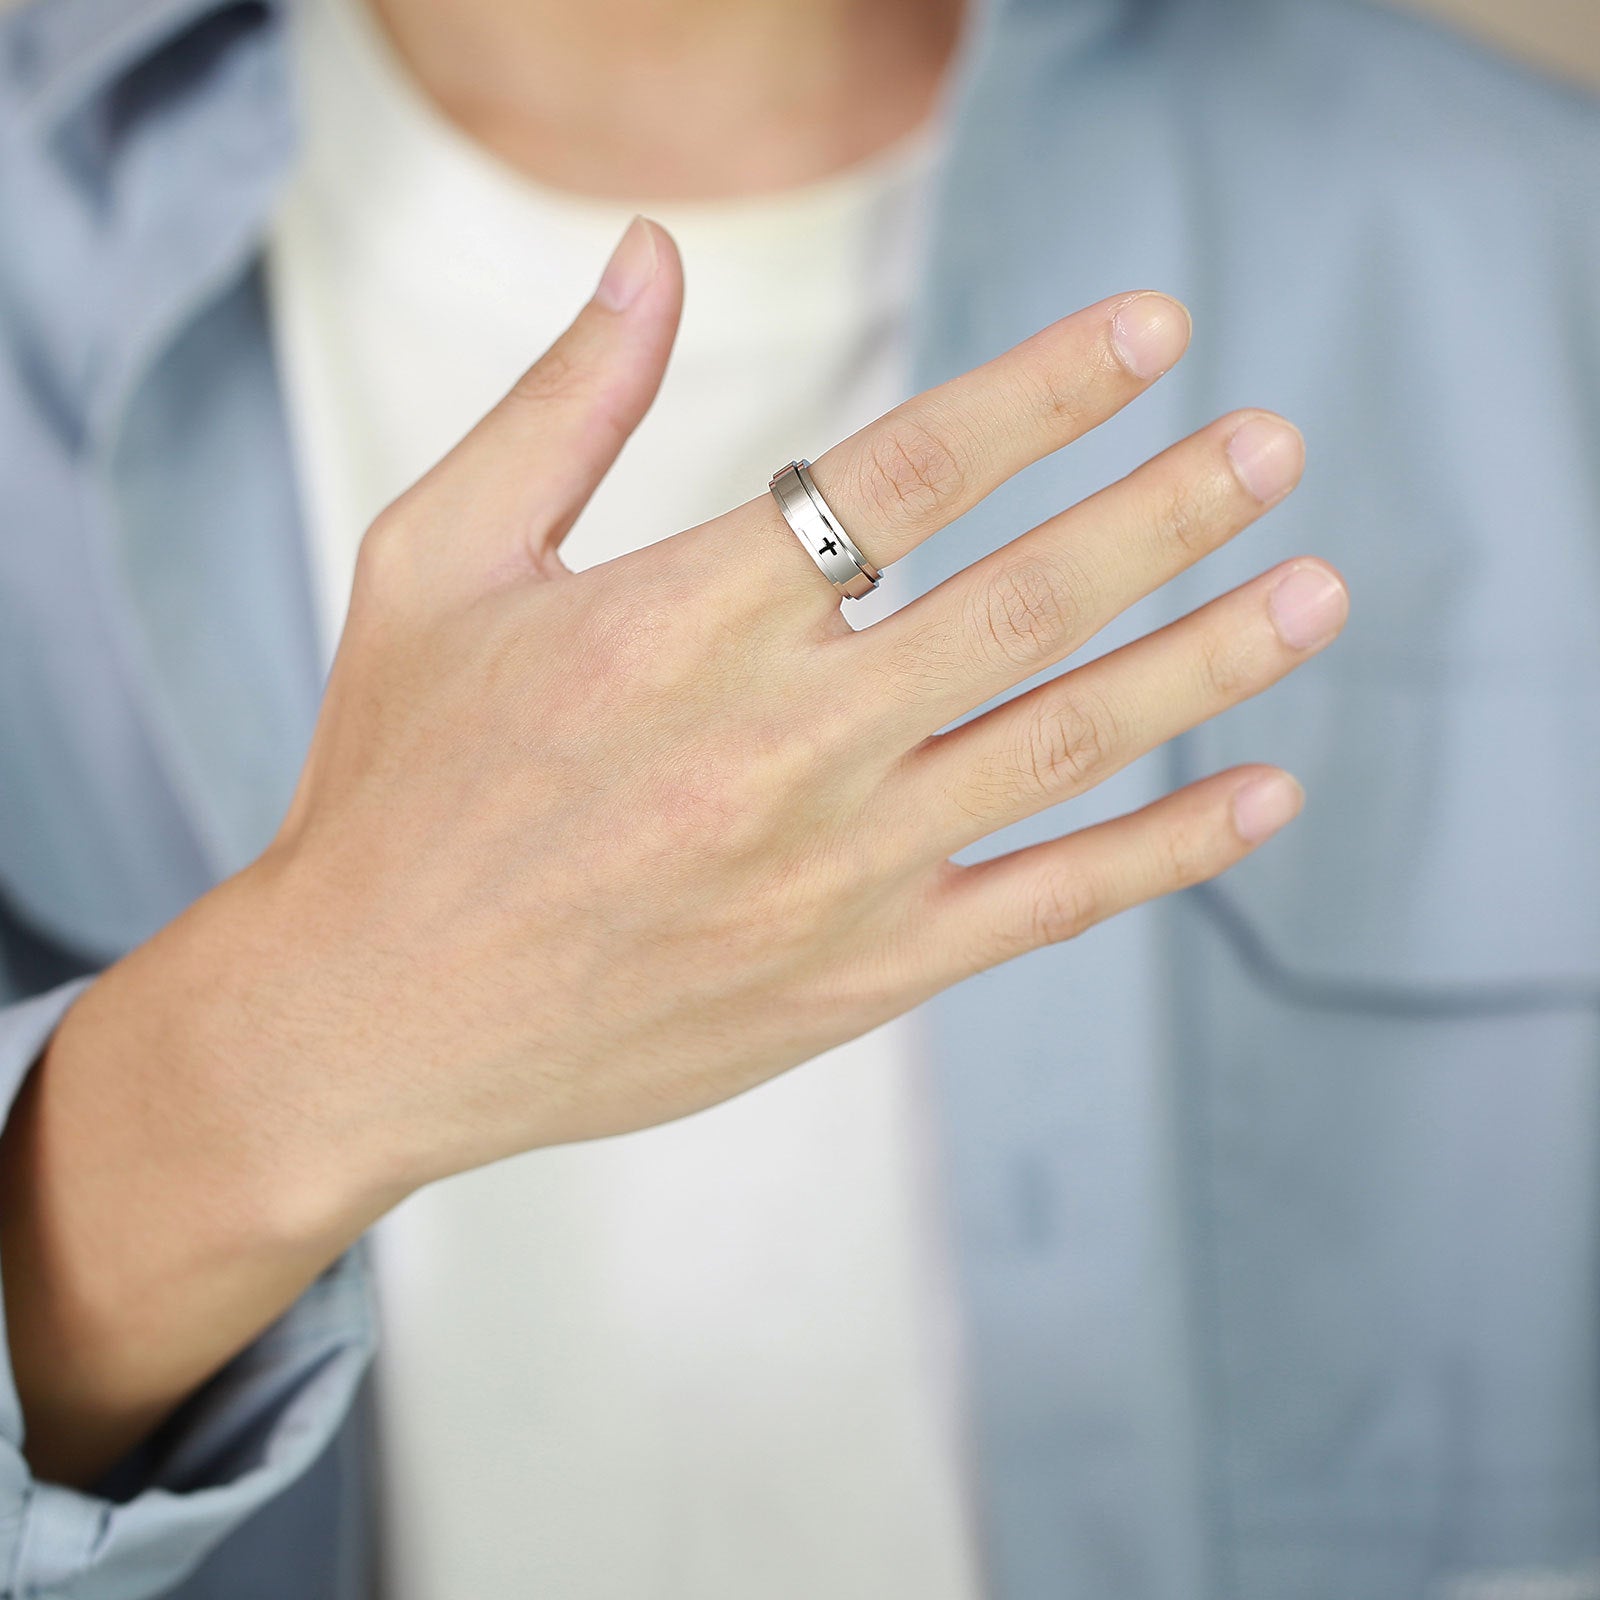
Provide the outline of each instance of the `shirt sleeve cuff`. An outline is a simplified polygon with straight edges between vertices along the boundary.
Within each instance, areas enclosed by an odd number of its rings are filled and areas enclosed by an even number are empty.
[[[328,1269],[284,1314],[188,1401],[143,1449],[89,1493],[34,1479],[23,1456],[21,1416],[6,1344],[0,1340],[0,1567],[6,1596],[71,1596],[73,1600],[142,1600],[174,1587],[235,1527],[294,1483],[329,1446],[352,1405],[374,1347],[374,1319],[365,1252],[359,1245]],[[6,1111],[54,1028],[89,980],[83,980],[0,1010],[0,1102]]]

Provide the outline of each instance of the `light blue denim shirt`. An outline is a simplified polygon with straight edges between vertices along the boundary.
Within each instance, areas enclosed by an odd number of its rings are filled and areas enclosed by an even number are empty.
[[[1282,686],[1168,746],[1069,808],[1017,827],[984,848],[1004,848],[1132,807],[1190,777],[1243,759],[1282,762],[1308,783],[1308,811],[1284,837],[1224,878],[971,981],[930,1004],[951,1228],[962,1287],[973,1486],[990,1589],[1007,1600],[1461,1600],[1486,1593],[1600,1597],[1600,114],[1593,101],[1358,0],[991,0],[965,39],[917,312],[917,385],[968,367],[1071,308],[1144,284],[1184,296],[1197,316],[1193,350],[1171,379],[1090,440],[1032,468],[907,562],[924,587],[1229,406],[1263,403],[1296,418],[1310,440],[1305,486],[1282,510],[1116,624],[1108,648],[1292,553],[1325,554],[1349,579],[1354,614],[1339,645]],[[0,1102],[7,1103],[83,977],[150,933],[271,837],[295,779],[319,692],[301,527],[258,277],[263,230],[295,146],[279,0],[38,0],[0,21],[0,979]],[[8,1375],[0,1376],[0,1597],[359,1600],[372,1586],[359,1394],[374,1335],[359,1251],[341,1262],[94,1494],[34,1480]]]

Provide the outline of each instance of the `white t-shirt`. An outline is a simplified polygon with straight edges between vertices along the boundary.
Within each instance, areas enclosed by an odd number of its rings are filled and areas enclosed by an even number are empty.
[[[399,1600],[886,1600],[968,1600],[977,1590],[960,1444],[953,1339],[914,1019],[900,1019],[739,1100],[662,1129],[517,1158],[421,1191],[376,1230],[383,1340],[378,1368],[387,1562]],[[551,341],[585,298],[635,206],[576,197],[531,183],[473,144],[427,103],[354,0],[308,0],[295,24],[305,131],[304,158],[275,223],[268,259],[272,307],[305,489],[319,604],[329,656],[345,611],[358,537],[377,511],[448,449]],[[903,397],[906,311],[939,130],[929,127],[835,178],[745,201],[643,206],[674,233],[687,266],[685,316],[659,399],[562,547],[579,569],[699,522],[760,492],[774,467],[817,453]],[[859,625],[898,603],[892,568],[881,591],[850,613]]]

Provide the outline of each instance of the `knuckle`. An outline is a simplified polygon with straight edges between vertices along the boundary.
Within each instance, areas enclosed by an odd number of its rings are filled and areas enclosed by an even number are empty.
[[[585,393],[589,382],[588,372],[559,341],[550,347],[540,359],[522,373],[511,389],[509,397],[514,403],[544,404],[578,397]]]
[[[967,477],[957,450],[927,421],[909,414],[890,419],[872,433],[862,466],[861,496],[876,513],[889,521],[919,523],[936,514],[943,505],[959,500]]]
[[[1020,767],[1034,791],[1045,796],[1060,796],[1092,787],[1111,761],[1116,742],[1116,731],[1104,706],[1090,703],[1084,696],[1075,694],[1054,701],[1029,723]]]
[[[1077,613],[1070,586],[1052,565],[1036,557],[1007,562],[977,592],[972,630],[984,655],[1006,666],[1024,669],[1043,665],[1056,658],[1076,627]]]
[[[1167,543],[1174,547],[1188,561],[1194,561],[1211,551],[1217,543],[1220,530],[1217,508],[1201,486],[1189,478],[1180,477],[1166,492],[1158,510],[1157,526]]]
[[[1233,636],[1215,631],[1201,633],[1197,646],[1196,668],[1203,698],[1209,703],[1230,703],[1242,697],[1252,685],[1253,675],[1250,657]]]
[[[1029,904],[1026,931],[1028,948],[1034,948],[1073,939],[1100,919],[1100,898],[1091,879],[1085,875],[1057,872],[1047,877],[1037,885]]]
[[[1114,370],[1109,363],[1096,367],[1077,362],[1069,364],[1046,358],[1029,368],[1023,381],[1029,386],[1030,411],[1043,416],[1053,427],[1053,431],[1073,436],[1086,431],[1098,413],[1104,410],[1104,389]]]
[[[1163,831],[1159,838],[1160,861],[1159,865],[1160,881],[1164,890],[1188,887],[1210,878],[1218,869],[1208,840],[1192,826],[1178,826]]]

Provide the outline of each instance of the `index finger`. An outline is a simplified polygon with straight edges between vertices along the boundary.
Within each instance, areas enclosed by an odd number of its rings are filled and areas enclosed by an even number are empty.
[[[1192,323],[1182,303],[1152,291],[1110,298],[1057,321],[986,363],[907,400],[821,455],[810,468],[816,486],[858,546],[875,565],[885,566],[967,511],[1022,468],[1085,434],[1113,415],[1173,366],[1187,347]]]

